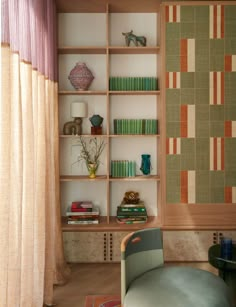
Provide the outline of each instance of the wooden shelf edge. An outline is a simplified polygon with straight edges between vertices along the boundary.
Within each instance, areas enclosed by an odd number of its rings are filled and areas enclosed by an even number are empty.
[[[138,46],[136,47],[118,46],[109,46],[108,48],[109,54],[158,54],[160,51],[160,47],[158,46],[152,46],[142,47]]]
[[[87,231],[95,232],[100,231],[98,232],[109,231],[133,231],[141,229],[148,228],[156,227],[160,226],[158,217],[154,216],[152,216],[148,217],[148,221],[147,223],[135,224],[120,224],[116,222],[116,218],[114,217],[109,217],[110,221],[108,224],[107,220],[107,217],[100,217],[100,222],[99,224],[91,225],[92,224],[84,225],[73,225],[67,224],[67,220],[65,216],[63,216],[61,222],[61,228],[63,232],[89,232]]]
[[[87,137],[90,138],[88,137],[92,138],[96,137],[100,138],[100,137],[102,138],[103,137],[105,138],[109,136],[106,134],[97,135],[91,134],[74,135],[68,135],[60,134],[59,137],[62,138],[73,138],[77,139],[78,138],[81,136],[87,138]]]
[[[113,138],[120,137],[160,137],[160,134],[110,134],[109,137]]]
[[[60,178],[60,182],[64,182],[79,181],[102,181],[107,180],[107,176],[105,175],[97,175],[96,178],[92,179],[87,176],[67,175],[61,175]]]
[[[105,175],[97,175],[96,178],[92,179],[91,179],[87,176],[69,175],[61,175],[60,178],[60,182],[80,181],[102,181],[106,180],[113,181],[160,181],[160,176],[158,175],[140,175],[133,177],[113,177],[107,178],[107,176]]]
[[[68,90],[69,91],[65,90],[59,90],[58,94],[61,95],[107,95],[107,91],[82,91],[70,90],[72,91]]]
[[[160,90],[157,90],[153,91],[109,91],[109,94],[112,95],[160,95]]]
[[[160,181],[160,176],[158,175],[137,175],[139,176],[131,177],[111,177],[110,176],[109,181]]]
[[[152,91],[105,91],[107,90],[101,91],[85,91],[67,90],[59,90],[58,93],[60,95],[108,95],[106,94],[115,95],[160,95],[160,90]]]
[[[161,51],[159,46],[151,46],[143,47],[139,46],[135,47],[119,46],[61,46],[57,48],[58,54],[104,54],[104,56],[107,52],[108,50],[109,54],[157,54]]]

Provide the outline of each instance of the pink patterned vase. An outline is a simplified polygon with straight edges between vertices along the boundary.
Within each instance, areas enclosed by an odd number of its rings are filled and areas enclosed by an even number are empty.
[[[68,77],[68,78],[73,86],[76,90],[88,90],[88,89],[92,82],[94,78],[94,77],[91,72],[88,68],[85,63],[82,63],[78,62],[74,68],[71,71]]]

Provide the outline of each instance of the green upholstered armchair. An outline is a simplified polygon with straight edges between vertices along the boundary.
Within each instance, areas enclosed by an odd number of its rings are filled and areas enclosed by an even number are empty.
[[[128,288],[130,284],[135,278],[148,271],[159,266],[163,266],[164,262],[163,254],[162,233],[159,228],[151,228],[137,231],[129,234],[123,238],[121,245],[121,300],[123,305],[124,297]]]
[[[124,238],[121,243],[121,302],[123,307],[171,307],[175,306],[186,307],[233,307],[233,296],[227,284],[219,277],[212,273],[207,271],[187,266],[165,266],[163,258],[162,231],[158,228],[150,228],[141,230],[131,233]]]

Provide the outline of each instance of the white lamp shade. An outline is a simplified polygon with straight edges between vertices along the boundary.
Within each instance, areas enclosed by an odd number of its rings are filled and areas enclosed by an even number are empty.
[[[75,118],[78,117],[82,118],[83,117],[87,117],[87,103],[83,102],[75,102],[71,103],[71,117]]]

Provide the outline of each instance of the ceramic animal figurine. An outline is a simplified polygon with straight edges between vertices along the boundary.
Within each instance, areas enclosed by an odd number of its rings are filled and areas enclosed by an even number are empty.
[[[146,37],[142,36],[135,36],[137,35],[133,34],[133,30],[129,31],[131,32],[122,32],[122,36],[123,35],[125,36],[126,46],[129,46],[131,41],[136,45],[134,46],[143,45],[141,46],[146,46]]]

